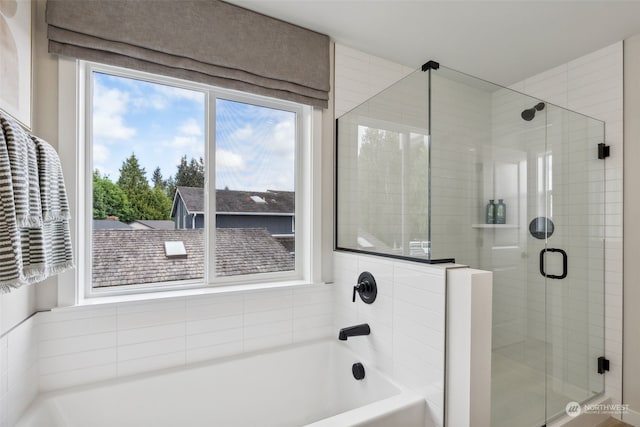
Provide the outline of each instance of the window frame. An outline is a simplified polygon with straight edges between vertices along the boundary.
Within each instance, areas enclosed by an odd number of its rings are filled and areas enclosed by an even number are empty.
[[[319,197],[313,171],[318,169],[319,156],[315,155],[312,141],[316,136],[313,127],[317,110],[310,106],[158,75],[85,61],[66,61],[74,64],[76,73],[76,124],[77,134],[75,151],[76,167],[76,181],[74,186],[76,197],[76,236],[83,236],[75,239],[77,267],[74,280],[75,288],[75,304],[103,297],[122,296],[185,290],[204,290],[229,286],[248,285],[280,286],[290,284],[313,283],[319,267],[314,265],[317,261],[318,244],[312,244],[312,235],[318,233],[319,219],[312,215],[312,203]],[[204,279],[197,280],[114,286],[102,288],[93,288],[92,277],[92,201],[93,145],[92,134],[93,76],[94,72],[129,78],[201,92],[204,96],[205,108],[205,205],[209,211],[205,214],[205,231]],[[215,276],[215,191],[211,192],[208,188],[215,188],[215,115],[217,98],[296,113],[296,136],[294,185],[295,197],[294,227],[295,243],[295,262],[293,271],[224,276]],[[70,293],[67,288],[64,298],[59,294],[59,299],[69,299]],[[60,69],[70,66],[61,62]],[[64,121],[61,116],[61,126]]]

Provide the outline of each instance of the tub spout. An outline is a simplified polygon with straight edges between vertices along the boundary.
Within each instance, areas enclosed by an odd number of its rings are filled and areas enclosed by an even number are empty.
[[[338,340],[347,340],[348,337],[354,336],[369,335],[370,333],[370,329],[369,325],[365,323],[366,324],[361,324],[349,327],[342,328],[339,333]]]

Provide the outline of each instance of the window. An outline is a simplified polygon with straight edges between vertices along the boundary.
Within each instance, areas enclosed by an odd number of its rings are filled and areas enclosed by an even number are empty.
[[[93,296],[195,286],[301,279],[306,249],[296,224],[306,223],[297,219],[304,211],[299,190],[307,179],[301,173],[305,150],[301,142],[306,115],[310,117],[310,108],[296,104],[97,64],[82,64],[86,83],[86,145],[85,168],[87,186],[85,194],[87,264],[85,296]]]

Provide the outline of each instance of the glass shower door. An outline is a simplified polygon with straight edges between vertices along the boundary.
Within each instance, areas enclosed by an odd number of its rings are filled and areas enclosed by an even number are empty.
[[[540,283],[545,287],[546,323],[546,420],[563,415],[568,402],[583,402],[605,390],[603,376],[597,373],[597,358],[604,355],[604,211],[605,191],[604,171],[605,161],[598,159],[597,144],[604,141],[604,127],[602,122],[552,105],[546,105],[546,151],[539,155],[539,171],[545,175],[537,180],[544,186],[546,217],[552,221],[554,233],[547,232],[543,248],[540,252]]]

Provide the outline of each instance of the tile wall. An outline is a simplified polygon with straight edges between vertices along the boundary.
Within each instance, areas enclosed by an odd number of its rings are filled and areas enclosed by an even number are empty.
[[[332,296],[330,284],[299,288],[284,288],[223,295],[208,295],[152,301],[115,304],[107,307],[79,307],[41,313],[37,316],[38,340],[39,383],[42,392],[90,382],[125,376],[227,356],[236,355],[276,346],[301,342],[333,335],[332,308],[330,303]]]
[[[0,427],[8,427],[13,426],[15,422],[36,396],[38,392],[38,362],[37,321],[34,315],[15,327],[0,338]]]
[[[442,426],[443,406],[444,353],[445,337],[445,297],[446,267],[434,266],[337,251],[334,255],[333,317],[334,333],[345,327],[367,322],[371,329],[371,336],[349,338],[344,344],[361,356],[365,362],[371,364],[400,383],[425,396],[432,422]],[[378,288],[377,300],[369,306],[356,297],[356,302],[352,303],[352,290],[361,271],[368,271],[374,275]]]

